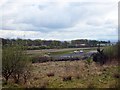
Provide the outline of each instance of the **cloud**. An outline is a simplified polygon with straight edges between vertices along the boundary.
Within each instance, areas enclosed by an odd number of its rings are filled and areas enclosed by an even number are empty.
[[[26,38],[36,38],[51,39],[68,40],[78,38],[82,38],[111,39],[117,39],[117,14],[118,16],[117,8],[117,4],[118,0],[91,0],[91,2],[87,0],[73,0],[60,0],[62,1],[56,0],[50,0],[52,1],[46,0],[30,0],[32,1],[27,0],[23,1],[24,0],[20,0],[12,1],[6,0],[1,2],[3,3],[1,5],[0,3],[0,7],[3,7],[2,14],[0,14],[2,18],[2,23],[0,23],[0,28],[4,33],[0,36],[3,37],[7,37],[12,38],[19,37],[23,38],[23,33],[25,34]],[[21,32],[18,35],[17,32]]]
[[[19,9],[19,13],[17,12],[13,12],[11,16],[11,13],[9,17],[7,13],[7,15],[3,17],[3,27],[4,29],[4,25],[8,25],[9,28],[10,26],[10,28],[15,26],[16,23],[19,28],[19,24],[24,23],[29,26],[29,24],[31,24],[35,27],[39,28],[43,27],[41,28],[51,28],[53,29],[66,28],[74,26],[77,22],[79,18],[78,16],[81,15],[78,12],[78,11],[74,12],[72,12],[68,11],[72,9],[73,8],[69,6],[65,7],[67,6],[62,7],[58,5],[58,7],[55,3],[51,3],[53,4],[48,5],[49,7],[44,6],[43,4],[42,9],[42,10],[40,9],[41,5],[35,6],[36,5],[27,6],[23,6],[26,8]],[[7,16],[10,18],[6,18]],[[13,28],[16,29],[16,28],[17,27]],[[12,4],[11,6],[13,6]],[[80,12],[80,9],[79,11]],[[73,14],[75,15],[72,15]]]
[[[43,34],[41,32],[29,31],[21,31],[17,30],[19,31],[13,30],[0,30],[0,36],[4,38],[11,38],[9,39],[18,38],[23,38],[30,39],[28,38],[35,39],[39,38],[40,37],[38,36],[43,37]]]

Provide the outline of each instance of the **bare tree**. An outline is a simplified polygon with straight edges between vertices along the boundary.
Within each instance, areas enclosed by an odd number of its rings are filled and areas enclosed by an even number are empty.
[[[27,58],[26,54],[23,48],[24,47],[16,46],[5,46],[4,48],[3,46],[3,50],[2,65],[2,74],[5,80],[6,84],[7,84],[9,78],[12,77],[13,77],[13,78],[15,81],[15,83],[18,83],[20,78],[20,73],[21,75],[24,71],[27,65],[26,63],[28,59]]]

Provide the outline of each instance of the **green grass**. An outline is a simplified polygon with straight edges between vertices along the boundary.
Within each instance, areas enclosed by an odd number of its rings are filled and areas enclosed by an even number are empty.
[[[79,50],[77,51],[83,50],[84,52],[88,52],[92,50],[96,50],[96,48],[94,47],[92,48],[73,48],[59,49],[50,49],[36,50],[27,50],[28,55],[31,56],[42,56],[50,54],[51,55],[61,55],[73,53],[75,50]]]
[[[50,55],[60,55],[69,54],[73,52],[75,50],[71,50],[69,51],[63,51],[55,52],[51,52]]]

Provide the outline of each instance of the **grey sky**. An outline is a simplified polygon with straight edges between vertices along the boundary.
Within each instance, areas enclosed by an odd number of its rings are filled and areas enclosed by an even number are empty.
[[[118,28],[117,30],[118,22],[118,0],[67,0],[50,0],[39,0],[2,0],[2,2],[0,5],[0,9],[1,11],[0,16],[2,20],[0,24],[0,36],[4,38],[20,38],[41,39],[50,39],[63,40],[80,39],[84,38],[88,39],[107,40],[117,40],[118,34]]]

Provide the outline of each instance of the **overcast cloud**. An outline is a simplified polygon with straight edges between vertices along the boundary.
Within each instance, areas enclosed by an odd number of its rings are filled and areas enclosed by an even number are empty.
[[[0,24],[0,37],[7,38],[20,38],[41,39],[47,39],[47,40],[51,39],[62,40],[82,39],[87,39],[108,40],[117,40],[118,38],[118,27],[117,29],[118,23],[118,0],[73,0],[50,0],[39,0],[2,0],[0,4],[0,12],[1,10],[0,16],[2,20]]]

